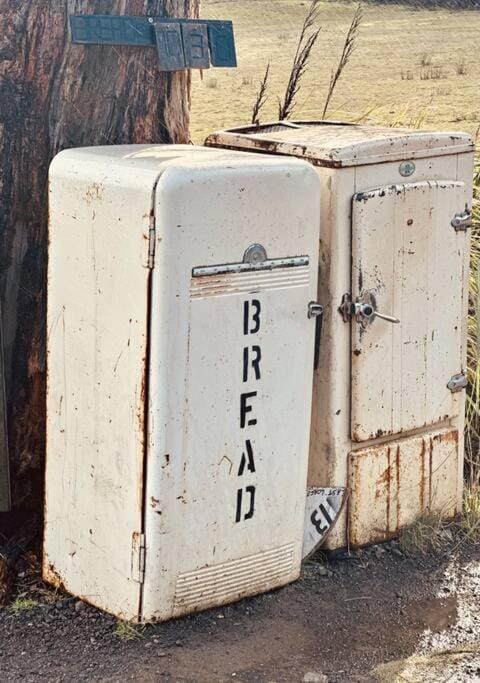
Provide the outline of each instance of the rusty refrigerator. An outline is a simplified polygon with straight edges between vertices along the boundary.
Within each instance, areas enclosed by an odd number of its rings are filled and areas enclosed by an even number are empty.
[[[430,509],[450,518],[462,509],[463,437],[465,397],[469,251],[472,197],[473,141],[467,134],[382,128],[325,121],[291,121],[220,131],[208,136],[206,145],[305,158],[314,165],[321,181],[321,233],[319,255],[319,300],[324,306],[323,332],[318,365],[315,375],[309,477],[309,486],[348,486],[350,493],[347,509],[326,542],[329,547],[356,546],[390,538],[420,514]]]
[[[320,188],[317,175],[306,162],[184,146],[127,146],[63,151],[54,161],[50,172],[50,234],[48,328],[48,415],[44,578],[120,618],[144,621],[162,620],[228,602],[286,584],[300,575],[307,476],[315,325],[312,315],[317,289]]]

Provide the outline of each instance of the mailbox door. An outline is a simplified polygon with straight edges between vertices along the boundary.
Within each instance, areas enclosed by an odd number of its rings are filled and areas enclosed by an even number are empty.
[[[352,439],[359,442],[391,434],[397,434],[446,420],[459,414],[460,393],[453,393],[447,386],[453,376],[462,373],[464,355],[462,329],[464,286],[468,257],[468,238],[466,230],[457,230],[451,225],[455,214],[465,211],[465,183],[453,181],[431,181],[390,186],[354,195],[353,201],[352,222],[352,300],[368,298],[380,313],[395,316],[401,321],[397,324],[376,317],[367,325],[352,317],[352,360],[351,423]]]

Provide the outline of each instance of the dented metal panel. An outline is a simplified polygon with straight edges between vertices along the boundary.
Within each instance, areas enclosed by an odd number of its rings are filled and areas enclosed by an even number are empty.
[[[460,509],[457,504],[459,443],[458,431],[445,429],[426,434],[380,444],[349,453],[349,487],[351,491],[348,516],[349,526],[349,541],[352,546],[360,546],[376,542],[381,542],[398,535],[400,529],[413,521],[417,516],[428,511],[440,513],[444,518],[452,518]]]
[[[400,318],[400,324],[394,324],[375,316],[362,325],[355,317],[352,321],[352,388],[351,403],[352,437],[354,441],[363,441],[415,429],[455,417],[459,410],[459,402],[447,385],[454,374],[461,372],[463,364],[462,316],[464,291],[463,276],[467,255],[468,242],[465,233],[456,231],[451,227],[451,217],[464,206],[464,184],[456,181],[442,182],[433,181],[395,185],[356,194],[353,199],[352,222],[352,300],[366,300],[366,294],[371,295],[373,309],[378,308],[381,313]]]

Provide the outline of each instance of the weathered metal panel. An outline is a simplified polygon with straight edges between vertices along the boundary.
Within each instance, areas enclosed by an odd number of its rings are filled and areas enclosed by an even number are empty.
[[[156,43],[160,68],[164,71],[173,71],[185,69],[186,65],[182,36],[182,28],[179,23],[167,22],[156,22],[155,27]]]
[[[336,168],[376,164],[396,160],[410,160],[473,151],[474,143],[471,137],[465,133],[453,132],[429,132],[414,130],[385,128],[363,125],[356,125],[335,121],[288,121],[216,131],[207,137],[206,142],[208,146],[240,149],[301,157],[316,165]]]
[[[208,34],[208,29],[206,25],[201,23],[183,23],[181,26],[185,58],[186,68],[207,69],[210,67],[210,60]]]
[[[128,619],[138,617],[140,591],[138,569],[132,559],[142,527],[145,393],[147,371],[148,239],[152,209],[152,190],[159,171],[150,158],[133,164],[129,157],[139,151],[138,147],[109,148],[105,150],[91,149],[63,151],[53,162],[50,175],[50,239],[48,285],[48,351],[47,438],[44,579],[66,587],[69,591],[102,608]]]
[[[352,233],[352,295],[354,300],[365,292],[373,292],[379,312],[396,315],[401,321],[397,326],[376,317],[366,328],[352,320],[352,437],[354,441],[362,441],[416,429],[455,417],[459,411],[459,395],[450,391],[447,384],[451,376],[463,370],[462,312],[464,292],[463,277],[468,245],[466,233],[454,230],[450,222],[456,212],[463,209],[465,189],[463,183],[455,181],[436,182],[432,181],[392,186],[356,194],[353,200]]]
[[[348,486],[348,468],[349,454],[356,446],[351,439],[350,406],[351,324],[343,322],[338,310],[343,294],[351,291],[351,219],[353,194],[404,182],[402,162],[407,160],[410,183],[457,180],[463,183],[460,206],[471,205],[472,187],[473,144],[470,136],[461,133],[425,132],[352,125],[329,121],[284,121],[214,133],[208,137],[206,145],[274,154],[292,155],[307,159],[316,166],[321,182],[321,222],[319,290],[318,300],[324,305],[324,315],[319,367],[315,373],[309,471],[309,487]],[[461,346],[458,358],[464,368],[465,357],[468,256],[468,232],[463,255],[463,274],[455,284],[464,291],[459,314]],[[347,515],[344,510],[326,541],[327,548],[337,548],[348,544]],[[390,356],[385,367],[377,363],[372,369],[376,390],[381,392],[387,367],[389,371],[386,380],[390,386],[392,368],[397,373],[397,367]],[[463,434],[464,390],[454,397],[456,416],[447,421],[451,428]],[[461,505],[462,489],[463,443],[461,438],[458,445],[457,472],[457,505]],[[440,271],[439,296],[451,288],[445,274]],[[377,441],[397,441],[395,434],[381,436]],[[438,423],[423,428],[427,434],[440,428]],[[380,238],[382,251],[389,245],[383,234]],[[414,460],[411,464],[413,477],[418,462]],[[447,215],[446,235],[452,231]],[[452,295],[449,290],[445,297],[450,301]],[[449,377],[446,372],[444,389]]]
[[[152,294],[152,371],[150,379],[150,441],[146,501],[146,569],[142,611],[145,619],[164,619],[235,600],[293,581],[300,573],[306,488],[315,320],[308,318],[308,305],[316,296],[319,213],[319,181],[312,168],[298,161],[218,152],[205,150],[195,159],[185,159],[181,168],[169,168],[160,179],[156,195],[158,236]],[[258,244],[265,248],[268,260],[246,266],[242,261],[248,246]],[[171,334],[157,334],[155,330],[171,330]]]
[[[375,445],[349,453],[349,486],[351,493],[349,500],[349,540],[352,547],[383,541],[398,535],[400,529],[412,522],[419,515],[429,510],[437,512],[446,518],[453,517],[459,509],[457,503],[459,442],[457,430],[444,429],[431,433]]]
[[[85,149],[65,152],[54,161],[51,178],[52,224],[49,281],[49,356],[47,488],[44,578],[125,619],[163,619],[241,598],[294,580],[300,574],[308,458],[308,446],[315,323],[307,314],[316,294],[319,217],[319,185],[316,173],[304,162],[258,157],[183,146]],[[266,249],[265,263],[247,261],[246,253],[263,253],[259,243]]]

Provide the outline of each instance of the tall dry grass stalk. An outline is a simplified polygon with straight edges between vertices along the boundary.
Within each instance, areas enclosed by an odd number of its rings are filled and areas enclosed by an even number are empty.
[[[291,115],[297,103],[296,98],[300,89],[302,79],[308,68],[308,64],[312,50],[320,34],[321,28],[314,28],[319,16],[320,6],[320,0],[313,0],[303,24],[298,43],[289,79],[283,100],[279,100],[278,118],[281,120],[288,119]]]
[[[321,119],[325,118],[329,105],[337,84],[344,70],[348,64],[355,50],[360,26],[363,14],[360,3],[357,7],[345,39],[340,59],[337,66],[336,70],[332,71],[327,94]]]
[[[270,63],[268,63],[266,69],[265,73],[261,82],[259,88],[255,102],[252,111],[252,118],[251,123],[254,125],[259,125],[260,121],[260,113],[269,97],[267,93],[268,87],[268,81],[270,69]]]
[[[469,384],[467,393],[465,441],[466,449],[466,476],[471,487],[479,489],[480,485],[480,297],[480,159],[477,159],[474,176],[473,225],[471,239],[469,311],[468,319],[467,360],[467,369]]]

